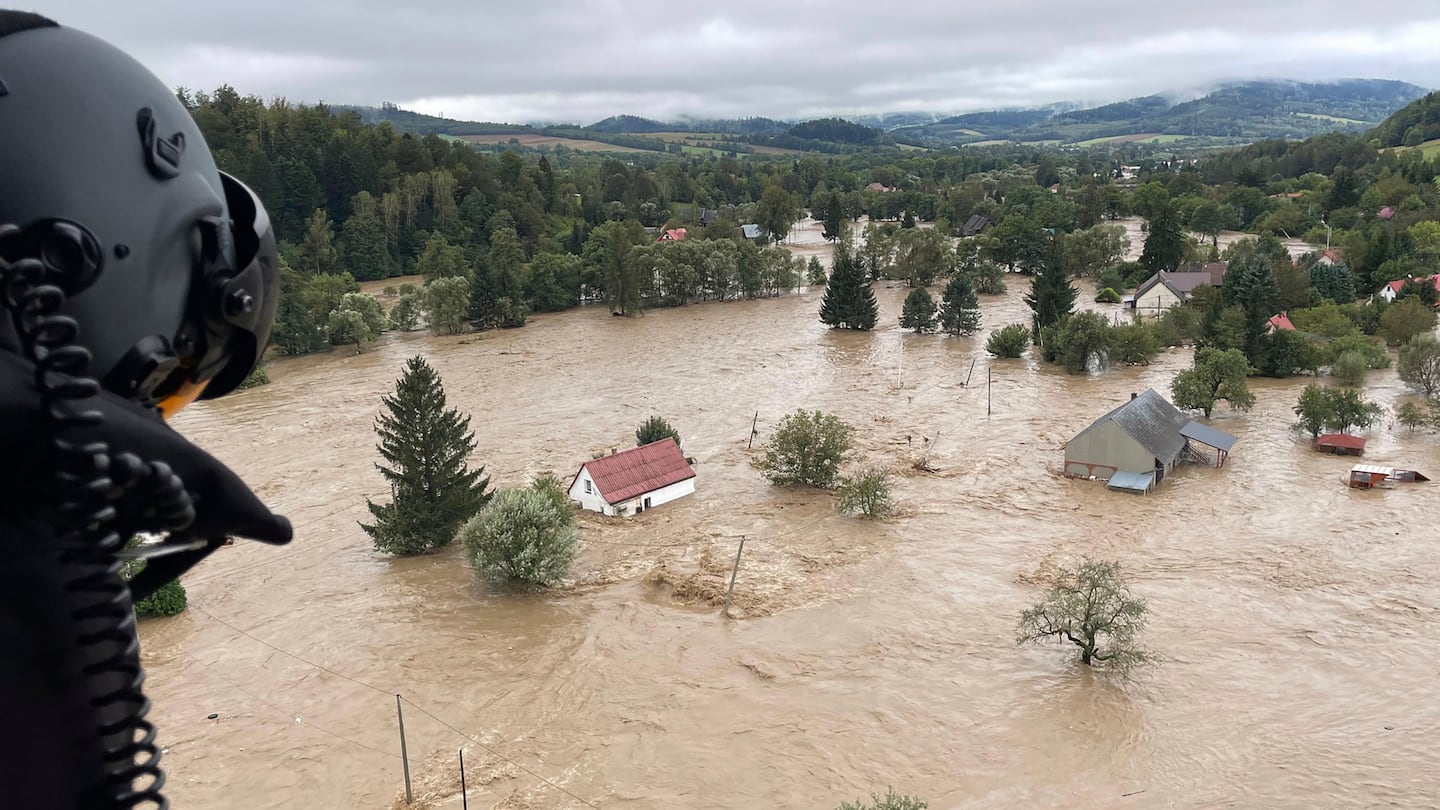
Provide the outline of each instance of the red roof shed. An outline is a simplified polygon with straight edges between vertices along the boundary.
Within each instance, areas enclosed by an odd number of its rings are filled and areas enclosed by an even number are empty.
[[[1340,455],[1362,455],[1366,442],[1365,438],[1344,434],[1323,434],[1315,440],[1315,449]]]

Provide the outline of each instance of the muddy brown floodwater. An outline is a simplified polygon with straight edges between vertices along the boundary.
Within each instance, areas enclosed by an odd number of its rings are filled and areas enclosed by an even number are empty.
[[[1253,382],[1258,402],[1250,414],[1217,413],[1213,423],[1240,438],[1225,469],[1186,467],[1148,498],[1113,494],[1098,483],[1060,478],[1061,444],[1097,416],[1148,385],[1163,391],[1191,353],[1172,350],[1150,366],[1075,378],[1031,360],[989,361],[978,338],[915,337],[895,327],[904,288],[880,288],[882,328],[870,334],[830,331],[816,320],[820,291],[763,301],[697,305],[620,320],[597,307],[535,318],[524,329],[464,336],[390,335],[361,356],[343,352],[274,362],[270,385],[190,408],[175,425],[232,466],[298,528],[293,546],[278,549],[237,542],[186,578],[191,610],[142,625],[145,664],[177,807],[390,807],[402,792],[394,693],[409,699],[404,722],[421,806],[460,808],[455,752],[465,747],[472,808],[827,808],[890,786],[926,798],[932,807],[1420,807],[1440,804],[1440,701],[1437,697],[1440,566],[1434,523],[1436,484],[1357,493],[1341,484],[1350,460],[1313,454],[1287,427],[1301,380]],[[697,494],[630,520],[582,519],[582,550],[571,585],[547,595],[511,595],[476,584],[457,550],[397,561],[376,554],[358,526],[366,496],[382,496],[371,425],[406,356],[423,352],[443,375],[450,402],[473,415],[477,453],[496,484],[512,485],[547,469],[568,477],[590,454],[627,445],[644,417],[660,413],[678,426],[699,473]],[[1118,558],[1154,613],[1144,639],[1165,661],[1128,684],[1088,676],[1058,647],[1016,647],[1017,614],[1040,595],[1039,575],[1084,553]],[[757,410],[761,442],[780,416],[800,406],[836,412],[859,429],[857,458],[894,467],[902,515],[881,524],[836,516],[831,495],[772,488],[752,466],[746,441]],[[1368,460],[1440,472],[1438,443],[1387,423],[1372,432]],[[1029,318],[1015,279],[1008,295],[983,299],[985,330]],[[737,619],[721,619],[716,603],[740,535],[749,538],[736,589]],[[1391,370],[1373,373],[1367,394],[1388,406],[1405,392]],[[909,469],[932,437],[934,475]]]

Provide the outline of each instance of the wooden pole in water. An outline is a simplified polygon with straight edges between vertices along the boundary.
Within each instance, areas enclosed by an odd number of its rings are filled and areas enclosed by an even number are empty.
[[[991,369],[987,366],[987,416],[991,415],[991,390],[993,378]]]
[[[463,747],[459,752],[460,777],[462,788],[462,810],[468,810],[468,799],[465,772],[463,758]]]
[[[413,796],[410,772],[408,764],[408,753],[403,722],[403,710],[401,704],[401,696],[397,692],[396,697],[397,715],[399,728],[406,793],[406,804],[413,804]]]
[[[722,613],[728,618],[732,597],[742,553],[746,538],[742,535],[738,549],[726,598]]]
[[[752,420],[752,428],[747,445],[747,449],[753,448],[753,440],[756,434],[756,426],[758,423],[758,410]]]
[[[969,388],[968,387],[973,371],[976,360],[972,357],[972,362],[968,372],[965,387]]]

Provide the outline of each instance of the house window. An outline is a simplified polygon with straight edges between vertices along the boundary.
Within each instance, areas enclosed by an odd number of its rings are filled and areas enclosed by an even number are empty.
[[[592,494],[592,482],[587,478],[584,482],[585,486],[585,490],[586,494]]]

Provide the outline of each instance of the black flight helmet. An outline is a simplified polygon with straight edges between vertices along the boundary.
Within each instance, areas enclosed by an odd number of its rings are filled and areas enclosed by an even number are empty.
[[[42,260],[48,281],[62,288],[69,298],[62,312],[78,321],[80,343],[93,353],[90,374],[116,395],[157,405],[167,417],[197,398],[216,398],[234,389],[257,365],[270,337],[278,296],[276,245],[268,215],[253,191],[219,169],[188,110],[164,83],[135,60],[100,39],[33,14],[0,10],[0,230],[0,255],[11,262],[28,257]]]

